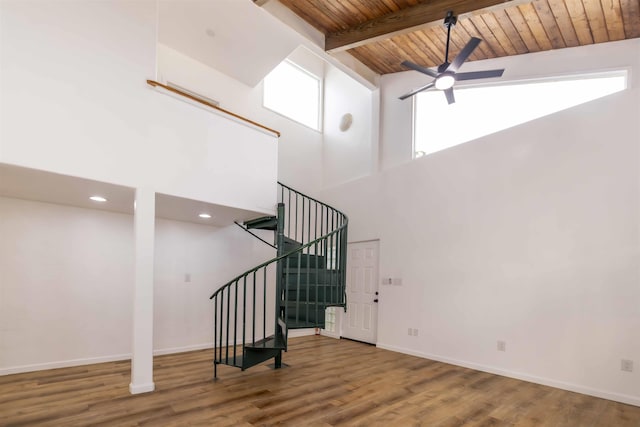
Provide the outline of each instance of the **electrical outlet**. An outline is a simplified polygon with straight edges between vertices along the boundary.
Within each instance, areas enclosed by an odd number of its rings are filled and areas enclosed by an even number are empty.
[[[187,273],[185,275],[184,282],[186,283],[190,283],[191,281],[191,274]]]
[[[633,372],[633,360],[622,359],[621,362],[621,370],[627,372]]]
[[[499,341],[501,340],[497,341],[497,350],[500,351],[505,352],[506,350],[506,342],[504,341]]]
[[[412,336],[412,328],[408,328],[408,335],[411,336]]]
[[[413,336],[418,336],[418,331],[419,333],[418,329],[415,329],[414,327],[413,332]]]

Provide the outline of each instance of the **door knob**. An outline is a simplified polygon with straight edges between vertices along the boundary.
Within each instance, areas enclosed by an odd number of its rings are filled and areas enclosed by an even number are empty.
[[[378,303],[378,299],[374,299],[373,302]]]

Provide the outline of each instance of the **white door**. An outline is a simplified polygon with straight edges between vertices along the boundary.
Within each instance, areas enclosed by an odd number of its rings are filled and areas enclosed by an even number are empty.
[[[348,243],[347,278],[346,284],[347,300],[347,308],[343,330],[343,337],[375,344],[377,339],[378,287],[378,264],[379,242],[375,241]]]

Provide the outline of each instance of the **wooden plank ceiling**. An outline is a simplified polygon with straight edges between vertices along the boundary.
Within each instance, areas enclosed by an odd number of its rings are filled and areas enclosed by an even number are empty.
[[[450,61],[472,36],[484,40],[468,60],[476,60],[515,55],[640,37],[640,0],[581,0],[485,1],[441,0],[278,0],[303,19],[325,34],[326,45],[329,51],[344,49],[378,74],[384,74],[407,70],[399,64],[406,59],[429,68],[443,63],[446,40],[446,29],[442,24],[446,11],[451,10],[461,18],[452,30]]]

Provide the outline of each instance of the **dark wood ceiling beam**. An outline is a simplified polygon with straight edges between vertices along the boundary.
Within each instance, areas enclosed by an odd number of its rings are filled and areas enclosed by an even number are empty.
[[[532,2],[532,0],[434,0],[415,5],[362,23],[344,30],[325,34],[325,50],[329,52],[343,51],[366,44],[437,25],[441,25],[447,11],[452,10],[460,19],[471,15]]]

